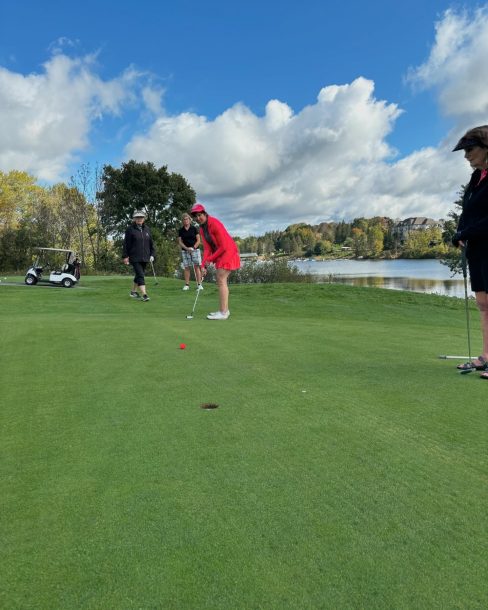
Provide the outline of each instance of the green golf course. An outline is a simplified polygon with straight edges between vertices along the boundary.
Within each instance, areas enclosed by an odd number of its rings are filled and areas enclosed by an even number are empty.
[[[207,284],[197,303],[194,319],[188,321],[196,291],[182,292],[182,281],[164,278],[157,287],[148,279],[149,303],[129,299],[130,277],[86,277],[74,288],[23,285],[23,277],[10,277],[0,283],[0,512],[1,518],[0,607],[8,610],[93,609],[236,610],[305,609],[484,609],[488,607],[488,385],[477,374],[458,375],[455,361],[438,359],[439,354],[467,354],[466,321],[463,299],[330,284],[231,285],[229,321],[208,321],[204,316],[218,307],[217,287]],[[479,317],[474,302],[470,303],[473,353],[480,348]],[[201,409],[203,403],[216,403],[217,409]]]

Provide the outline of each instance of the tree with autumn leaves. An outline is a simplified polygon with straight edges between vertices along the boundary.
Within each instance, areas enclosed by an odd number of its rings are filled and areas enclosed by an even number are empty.
[[[75,249],[87,270],[107,272],[126,271],[121,265],[121,243],[125,229],[131,221],[135,209],[145,210],[157,249],[156,271],[161,275],[173,273],[180,261],[176,240],[182,213],[188,211],[195,201],[195,192],[182,175],[168,172],[167,167],[130,160],[117,168],[107,165],[101,168],[84,164],[68,182],[46,187],[39,185],[33,176],[21,171],[0,172],[0,270],[24,271],[30,263],[33,248],[37,246]],[[254,252],[265,257],[279,254],[289,256],[353,256],[362,258],[403,257],[413,258],[434,257],[452,258],[447,227],[454,223],[450,216],[443,235],[439,228],[412,232],[403,243],[394,232],[395,221],[387,217],[357,218],[350,222],[323,222],[318,225],[294,224],[281,231],[268,232],[261,236],[235,237],[241,252]]]
[[[182,213],[189,210],[195,201],[195,193],[183,176],[168,172],[166,167],[156,168],[153,164],[130,161],[117,168],[107,165],[102,170],[84,164],[67,184],[61,183],[47,187],[37,184],[35,178],[28,173],[15,171],[7,173],[0,172],[0,269],[23,271],[30,264],[33,248],[40,246],[72,249],[76,251],[85,268],[97,271],[116,271],[121,269],[121,239],[135,209],[145,209],[158,250],[157,271],[162,274],[174,272],[179,254],[176,245],[176,237]]]

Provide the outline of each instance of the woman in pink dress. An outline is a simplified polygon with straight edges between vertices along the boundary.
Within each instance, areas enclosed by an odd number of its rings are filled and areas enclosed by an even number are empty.
[[[229,294],[228,283],[228,278],[232,270],[240,269],[240,261],[239,252],[236,244],[223,225],[218,219],[208,215],[202,204],[198,203],[191,208],[191,214],[196,220],[200,226],[200,234],[204,249],[202,264],[202,274],[205,278],[208,265],[212,263],[216,266],[216,278],[219,291],[219,311],[211,313],[206,317],[211,320],[227,320],[230,314],[228,303]]]

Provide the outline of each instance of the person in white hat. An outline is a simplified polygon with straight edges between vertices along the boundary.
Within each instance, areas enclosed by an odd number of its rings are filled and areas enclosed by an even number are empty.
[[[130,293],[130,298],[141,299],[145,302],[150,300],[146,292],[145,279],[145,270],[148,262],[154,262],[155,258],[155,253],[150,230],[145,224],[145,212],[138,210],[133,213],[133,222],[127,229],[125,233],[122,256],[124,264],[128,265],[132,265],[135,273],[133,287]]]

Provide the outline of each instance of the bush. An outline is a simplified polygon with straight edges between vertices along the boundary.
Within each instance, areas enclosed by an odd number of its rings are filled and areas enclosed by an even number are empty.
[[[310,274],[301,274],[296,266],[290,266],[285,258],[266,261],[249,261],[243,262],[240,269],[231,273],[229,277],[229,283],[232,284],[244,283],[248,284],[253,283],[281,283],[290,282],[311,283],[315,281]],[[209,266],[205,281],[206,283],[215,282],[216,278],[216,270],[213,266]],[[173,276],[183,280],[183,271],[180,265]]]
[[[313,282],[312,275],[300,273],[297,267],[289,264],[286,258],[266,261],[255,261],[245,262],[238,271],[231,274],[230,279],[230,283],[273,283],[296,282],[308,283]]]

